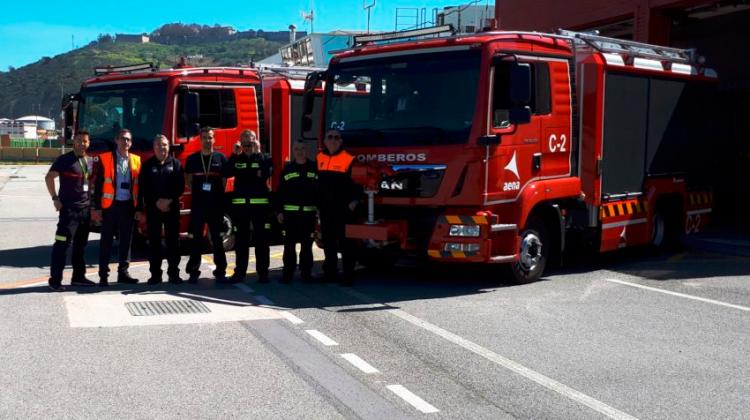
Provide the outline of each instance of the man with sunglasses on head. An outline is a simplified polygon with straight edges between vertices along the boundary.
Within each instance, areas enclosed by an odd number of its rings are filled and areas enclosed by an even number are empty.
[[[141,166],[140,156],[129,153],[132,143],[132,133],[127,129],[120,129],[115,138],[116,146],[116,151],[101,154],[98,158],[95,181],[92,218],[102,221],[99,261],[99,285],[103,287],[108,286],[109,262],[114,233],[117,228],[119,243],[118,268],[117,283],[135,284],[139,281],[129,275],[130,251],[135,212],[139,197],[139,178]]]
[[[270,178],[272,174],[272,163],[271,158],[261,152],[261,146],[254,131],[245,129],[241,134],[240,139],[242,153],[231,155],[224,171],[224,177],[229,178],[234,177],[234,189],[230,196],[230,211],[235,231],[236,239],[235,244],[236,264],[235,273],[230,277],[229,282],[238,283],[245,280],[247,271],[249,256],[249,242],[251,230],[255,250],[256,262],[256,271],[259,282],[264,283],[268,282],[268,273],[270,262],[269,233],[270,229]]]
[[[356,260],[356,244],[353,240],[345,238],[345,224],[354,222],[354,212],[362,194],[361,187],[354,183],[351,177],[351,168],[355,158],[344,150],[342,134],[339,130],[333,129],[327,131],[323,140],[324,148],[317,156],[319,194],[320,228],[325,257],[323,268],[323,280],[329,282],[339,281],[342,286],[352,286]],[[343,277],[339,280],[337,271],[338,259],[338,252],[342,253]]]

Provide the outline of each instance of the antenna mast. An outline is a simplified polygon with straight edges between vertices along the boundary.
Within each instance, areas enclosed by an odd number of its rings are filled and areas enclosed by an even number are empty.
[[[371,9],[375,6],[376,2],[376,0],[372,0],[372,3],[368,4],[367,0],[363,0],[363,9],[367,11],[367,32],[369,35],[370,31],[370,23]]]

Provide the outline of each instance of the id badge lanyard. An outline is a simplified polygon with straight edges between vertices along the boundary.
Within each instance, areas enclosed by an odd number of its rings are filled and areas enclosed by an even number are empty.
[[[89,181],[89,174],[88,165],[84,157],[78,159],[78,162],[81,168],[82,173],[83,177],[82,182],[82,186],[83,192],[88,192],[89,188],[88,179]]]
[[[208,168],[206,168],[205,163],[201,155],[201,163],[204,171],[204,175],[205,179],[202,186],[203,191],[210,192],[211,190],[211,184],[208,177],[211,166],[213,156],[213,152],[212,152],[209,158],[208,163]]]

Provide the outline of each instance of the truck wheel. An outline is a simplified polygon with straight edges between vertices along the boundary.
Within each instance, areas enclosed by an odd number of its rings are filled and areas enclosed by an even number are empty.
[[[527,284],[538,280],[542,275],[548,260],[551,242],[548,234],[548,230],[542,220],[536,217],[531,217],[527,223],[526,228],[522,231],[521,236],[519,255],[519,260],[511,264],[509,268],[512,280],[516,284]]]
[[[387,248],[383,249],[367,248],[363,248],[359,251],[358,262],[367,269],[376,272],[386,272],[393,268],[398,259],[398,255],[397,251]]]
[[[223,248],[225,252],[234,249],[235,240],[234,227],[231,217],[225,213],[222,220],[221,235]],[[210,240],[210,235],[208,235],[209,242],[213,248],[214,244]]]
[[[657,210],[652,223],[651,244],[653,249],[659,252],[661,252],[676,248],[679,241],[678,223],[676,223],[676,216],[675,212],[669,212],[664,208],[662,208]]]

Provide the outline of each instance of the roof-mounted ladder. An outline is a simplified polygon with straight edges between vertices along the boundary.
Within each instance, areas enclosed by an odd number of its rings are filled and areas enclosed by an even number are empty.
[[[676,63],[693,64],[701,64],[697,55],[695,49],[681,49],[677,48],[660,46],[632,41],[602,36],[596,34],[558,29],[557,34],[571,38],[577,42],[584,43],[597,51],[604,53],[622,54],[632,58],[638,57]]]

